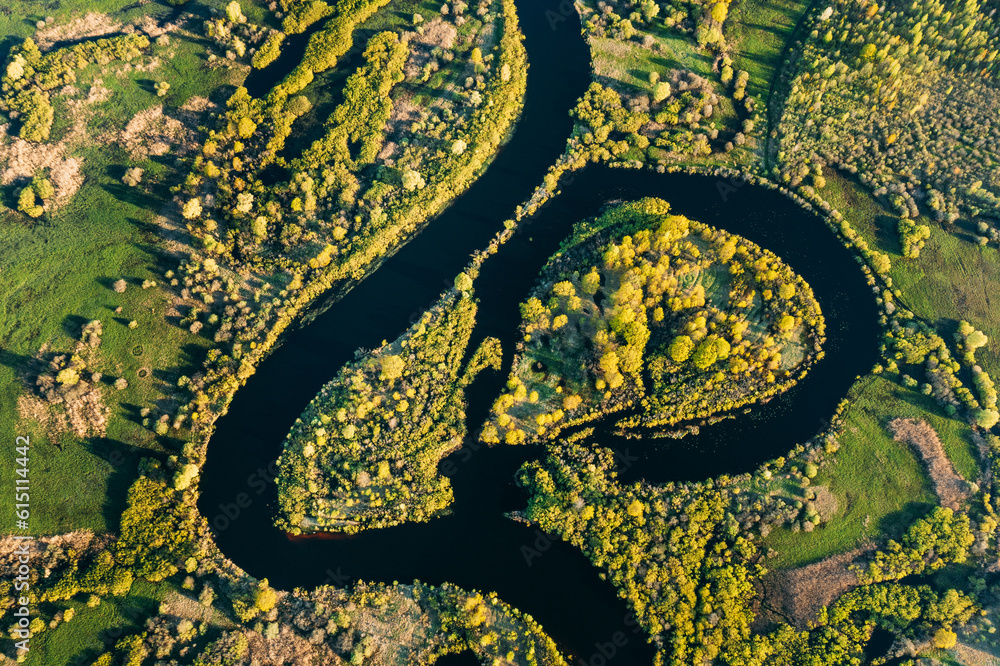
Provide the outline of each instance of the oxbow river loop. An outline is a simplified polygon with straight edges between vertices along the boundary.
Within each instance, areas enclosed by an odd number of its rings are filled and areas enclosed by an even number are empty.
[[[653,654],[625,604],[579,551],[533,528],[504,518],[504,512],[523,507],[525,500],[512,481],[521,463],[544,454],[540,447],[485,447],[472,442],[442,462],[441,471],[451,476],[455,499],[452,514],[426,523],[372,531],[351,538],[289,539],[272,525],[275,465],[284,438],[306,404],[355,352],[395,338],[439,296],[478,248],[482,250],[519,203],[524,203],[563,150],[573,125],[568,113],[590,81],[589,54],[576,14],[557,0],[517,0],[530,66],[524,112],[513,136],[481,178],[417,236],[364,281],[305,326],[292,331],[236,395],[227,414],[218,421],[201,479],[199,507],[212,525],[221,551],[245,571],[282,589],[364,581],[452,583],[465,588],[496,592],[502,600],[532,615],[568,655],[585,663],[603,644],[615,647],[615,664],[650,664]],[[672,211],[743,236],[776,253],[811,285],[827,320],[826,356],[793,390],[746,414],[703,429],[700,435],[667,444],[619,440],[599,432],[600,441],[620,452],[624,478],[658,482],[703,479],[717,474],[749,471],[811,437],[822,427],[857,376],[866,373],[877,360],[877,314],[873,294],[852,255],[821,220],[776,191],[700,176],[592,167],[566,178],[560,195],[528,221],[484,266],[475,288],[481,306],[471,349],[487,334],[502,339],[505,371],[484,373],[468,391],[468,430],[475,434],[506,379],[519,320],[518,308],[541,268],[577,220],[598,213],[607,202],[655,195],[671,202]]]

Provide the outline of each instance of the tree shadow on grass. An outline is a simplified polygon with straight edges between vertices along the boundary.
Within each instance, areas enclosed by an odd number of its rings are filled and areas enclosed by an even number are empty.
[[[112,468],[107,477],[105,498],[102,508],[102,514],[110,531],[117,532],[120,526],[121,515],[126,506],[128,489],[138,475],[138,466],[139,450],[120,441],[108,438],[92,438],[81,445],[91,454],[106,461]],[[150,451],[143,451],[144,455],[154,454]]]
[[[935,506],[931,503],[910,501],[905,504],[901,509],[887,514],[879,520],[879,534],[890,539],[898,539],[914,521],[926,515]],[[871,489],[875,492],[879,489]]]
[[[157,92],[155,87],[156,85],[156,81],[146,78],[142,78],[140,79],[136,79],[135,82],[139,87],[142,90],[148,93],[153,94]]]
[[[75,340],[79,339],[83,328],[90,320],[79,315],[66,315],[62,321],[62,329],[69,337]]]
[[[12,35],[5,35],[0,41],[0,62],[7,62],[11,51],[15,46],[19,45],[23,40]]]
[[[901,256],[903,252],[903,248],[898,231],[898,219],[888,215],[880,214],[875,217],[875,230],[876,240],[883,250],[897,256]]]
[[[127,167],[120,165],[109,167],[109,172],[113,173],[116,181],[107,183],[101,185],[105,191],[117,200],[145,210],[156,210],[166,202],[162,197],[150,192],[140,185],[133,187],[125,185],[121,180],[125,173]]]
[[[941,416],[945,416],[942,409],[932,397],[923,394],[911,389],[905,389],[897,392],[897,397],[900,401],[910,405],[923,412],[928,412],[934,415]],[[886,419],[891,421],[894,415]]]
[[[5,349],[0,349],[0,365],[8,367],[18,372],[22,372],[29,367],[33,360],[31,356],[15,353]]]
[[[141,412],[142,408],[138,405],[133,403],[119,403],[119,405],[127,420],[137,424],[141,424],[144,417],[142,417]]]

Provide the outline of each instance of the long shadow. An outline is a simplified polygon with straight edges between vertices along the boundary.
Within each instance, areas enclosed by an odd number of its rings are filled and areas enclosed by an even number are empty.
[[[435,661],[435,666],[480,666],[479,660],[471,650],[468,650],[463,652],[455,654],[451,654],[440,657]]]
[[[89,321],[88,319],[79,315],[66,315],[62,321],[62,329],[67,335],[74,339],[79,339],[82,329]]]
[[[138,454],[136,449],[120,441],[108,438],[93,438],[82,443],[83,447],[92,454],[104,460],[113,468],[107,478],[103,504],[101,509],[103,518],[111,531],[118,531],[122,514],[127,504],[127,493],[138,473]],[[150,450],[143,450],[143,455],[166,458]]]
[[[908,502],[901,509],[887,514],[880,519],[878,527],[880,533],[889,538],[897,539],[901,537],[906,528],[916,520],[926,515],[935,505],[921,502]]]
[[[15,353],[5,349],[0,349],[0,365],[8,367],[16,371],[22,371],[28,367],[34,361],[33,357],[27,355]]]
[[[546,13],[558,10],[559,1],[518,2],[531,65],[524,112],[516,132],[483,176],[414,239],[310,324],[290,332],[241,389],[216,427],[202,475],[199,507],[214,530],[220,550],[242,569],[281,588],[310,587],[329,581],[332,571],[352,580],[451,582],[464,588],[496,591],[502,600],[534,616],[566,653],[580,657],[594,653],[594,642],[605,642],[632,622],[628,607],[577,548],[503,516],[505,511],[525,505],[512,477],[523,463],[542,454],[540,447],[478,448],[474,441],[450,459],[455,500],[449,516],[334,540],[289,540],[272,525],[274,486],[260,481],[281,451],[281,443],[303,408],[358,348],[372,348],[400,334],[465,266],[472,251],[483,248],[530,193],[562,152],[573,125],[567,112],[590,85],[589,53],[576,16],[551,28]],[[657,195],[670,200],[675,211],[742,235],[777,253],[812,285],[828,321],[827,356],[795,390],[744,418],[703,429],[703,434],[672,447],[643,446],[632,473],[651,482],[694,479],[748,470],[814,435],[857,376],[872,366],[877,356],[877,314],[872,294],[850,254],[820,221],[774,191],[707,178],[591,167],[562,183],[563,193],[530,220],[484,266],[475,290],[481,304],[475,339],[494,334],[503,341],[505,369],[510,367],[521,302],[534,282],[538,271],[577,220],[594,214],[609,200]],[[506,372],[481,376],[468,392],[467,427],[474,433],[503,384]],[[622,664],[652,663],[652,648],[633,638],[618,653]]]

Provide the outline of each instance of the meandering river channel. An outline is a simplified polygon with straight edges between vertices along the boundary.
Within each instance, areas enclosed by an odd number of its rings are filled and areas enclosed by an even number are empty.
[[[613,663],[650,664],[654,651],[634,628],[627,606],[578,550],[504,517],[503,512],[524,507],[525,499],[512,481],[521,463],[544,454],[540,447],[467,447],[444,460],[441,469],[451,477],[455,496],[452,514],[426,523],[372,531],[350,538],[291,540],[271,524],[276,491],[270,479],[285,436],[307,403],[355,352],[395,338],[441,294],[477,249],[483,249],[517,205],[525,201],[563,150],[573,124],[567,113],[590,84],[589,55],[575,12],[561,10],[559,0],[517,0],[530,66],[524,113],[513,136],[483,176],[448,209],[374,273],[310,323],[291,332],[236,395],[227,414],[218,421],[201,479],[200,508],[217,531],[217,542],[223,553],[244,570],[283,589],[365,581],[453,583],[467,589],[494,590],[502,600],[534,616],[566,653],[587,663],[599,644],[621,631],[627,636]],[[562,193],[530,220],[485,264],[475,286],[481,312],[472,345],[488,334],[504,342],[505,371],[484,373],[469,390],[468,427],[475,432],[504,384],[519,321],[518,304],[525,298],[540,269],[576,220],[597,213],[608,201],[658,195],[671,203],[673,211],[744,236],[777,254],[811,284],[827,319],[826,355],[794,389],[745,415],[710,426],[682,440],[601,441],[629,455],[624,477],[658,482],[701,479],[718,474],[745,472],[807,440],[821,428],[857,376],[866,373],[876,361],[878,328],[874,297],[854,259],[822,221],[777,192],[749,185],[735,185],[710,177],[590,167],[563,183]]]

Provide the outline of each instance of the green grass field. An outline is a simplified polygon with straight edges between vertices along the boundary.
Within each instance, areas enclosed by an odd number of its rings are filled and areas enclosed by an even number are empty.
[[[810,4],[809,0],[746,0],[733,4],[725,25],[724,33],[728,41],[734,45],[736,54],[735,62],[737,68],[746,70],[751,76],[746,90],[762,101],[769,102],[771,84],[779,69],[784,53],[785,46],[799,20]]]
[[[894,417],[922,418],[936,428],[949,455],[960,460],[959,472],[965,474],[975,466],[967,436],[968,428],[959,422],[928,413],[927,397],[905,388],[883,377],[869,376],[856,385],[849,396],[852,403],[846,414],[844,431],[834,463],[823,468],[812,484],[828,486],[837,498],[838,508],[832,520],[810,533],[794,533],[788,529],[775,530],[764,542],[779,553],[770,563],[771,568],[779,569],[803,565],[852,549],[867,540],[877,540],[881,535],[898,536],[905,527],[937,502],[917,455],[910,446],[893,440],[884,425]]]
[[[688,37],[657,25],[648,32],[659,46],[656,50],[646,48],[634,42],[626,42],[609,38],[590,38],[596,80],[604,85],[614,82],[617,89],[648,94],[652,91],[648,78],[650,72],[657,72],[664,80],[672,69],[687,69],[707,79],[713,83],[723,103],[718,104],[711,119],[721,128],[735,128],[738,120],[733,106],[724,93],[716,75],[711,69],[712,59],[707,51],[698,49],[696,44]]]
[[[931,226],[931,235],[917,259],[904,259],[896,228],[898,220],[856,182],[832,171],[827,178],[827,186],[819,193],[845,216],[870,245],[891,255],[893,285],[902,291],[901,302],[916,314],[936,326],[949,343],[959,320],[965,319],[988,335],[989,343],[977,352],[977,361],[995,378],[1000,377],[1000,302],[992,303],[994,285],[1000,283],[1000,254],[994,246],[981,247],[970,241],[970,236],[959,227],[944,228],[934,221],[922,218],[917,222]]]
[[[3,453],[12,457],[16,435],[31,435],[32,533],[55,533],[82,528],[99,530],[114,529],[140,455],[172,453],[177,443],[158,440],[140,424],[139,409],[167,397],[177,375],[188,372],[210,341],[167,324],[164,317],[170,298],[159,288],[143,290],[140,283],[148,278],[163,283],[162,272],[174,266],[162,256],[160,230],[154,225],[155,213],[169,198],[168,186],[182,175],[170,155],[133,164],[124,149],[96,142],[69,147],[68,154],[83,160],[84,184],[63,209],[34,221],[10,210],[0,215],[0,242],[5,250],[0,276],[0,432]],[[46,431],[18,415],[17,402],[23,391],[21,377],[26,362],[47,342],[55,352],[69,350],[85,322],[100,318],[104,331],[99,368],[105,375],[104,395],[111,412],[107,437],[80,440],[68,432],[52,439]],[[122,62],[105,68],[91,67],[80,72],[78,86],[87,86],[97,75],[112,94],[110,100],[89,106],[88,123],[95,133],[123,127],[138,111],[160,105],[179,107],[192,95],[205,95],[230,79],[228,71],[203,68],[204,46],[197,40],[174,38],[169,47],[154,47],[162,66],[150,72],[133,71],[115,76]],[[125,169],[132,165],[147,169],[141,186],[129,189],[120,181]],[[172,87],[166,98],[157,97],[147,79],[166,80]],[[15,185],[2,188],[3,204],[13,205],[19,188]],[[125,294],[114,293],[110,284],[122,277],[130,284]],[[68,121],[57,121],[51,141],[59,141]],[[121,392],[109,385],[118,377],[124,377],[130,385]],[[11,530],[11,516],[0,519],[0,530]],[[10,466],[3,467],[0,482],[9,480]],[[129,329],[129,320],[137,320],[138,328]]]
[[[75,616],[71,621],[60,624],[55,630],[47,630],[31,638],[30,651],[24,663],[29,665],[50,666],[57,664],[67,664],[86,657],[89,664],[102,653],[113,648],[115,641],[142,628],[147,617],[156,615],[161,599],[174,587],[169,584],[137,581],[128,595],[124,597],[106,597],[94,608],[88,607],[84,601],[71,601],[52,606],[47,615],[69,607],[75,608]]]

